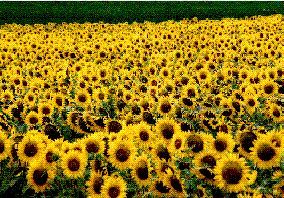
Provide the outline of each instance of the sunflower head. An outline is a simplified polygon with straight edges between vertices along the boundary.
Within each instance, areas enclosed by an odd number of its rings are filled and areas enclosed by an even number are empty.
[[[83,177],[87,163],[87,157],[85,154],[78,151],[70,150],[70,151],[62,156],[61,166],[65,175],[70,178],[74,178]]]
[[[55,172],[49,168],[48,167],[44,162],[41,163],[37,161],[30,164],[29,169],[27,175],[27,179],[28,183],[35,191],[36,192],[44,192],[50,186],[50,182],[52,181],[55,176]]]

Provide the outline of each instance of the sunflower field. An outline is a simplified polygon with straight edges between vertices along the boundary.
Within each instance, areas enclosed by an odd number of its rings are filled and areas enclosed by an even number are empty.
[[[8,24],[0,25],[0,197],[99,197],[103,198],[148,197],[193,197],[231,197],[242,198],[283,197],[284,187],[284,15],[276,15],[247,17],[242,19],[228,18],[220,20],[199,20],[195,18],[176,21],[172,20],[156,23],[147,21],[143,23],[64,23],[32,24],[28,25]]]

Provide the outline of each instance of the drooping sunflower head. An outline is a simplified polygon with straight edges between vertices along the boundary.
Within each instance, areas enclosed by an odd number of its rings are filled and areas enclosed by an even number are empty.
[[[243,131],[238,132],[237,137],[237,144],[238,142],[240,146],[239,149],[240,154],[241,154],[247,157],[250,156],[251,152],[251,148],[255,145],[254,144],[253,142],[258,138],[258,134],[256,132],[252,131],[245,130]]]
[[[193,164],[194,162],[195,166],[193,170],[200,179],[205,179],[209,181],[211,180],[212,182],[214,179],[215,175],[213,172],[213,170],[215,167],[218,159],[220,158],[215,151],[202,151],[202,152],[197,154],[194,159]]]
[[[102,173],[98,173],[94,171],[92,172],[91,173],[90,179],[86,182],[86,184],[88,187],[87,192],[88,190],[89,195],[92,196],[101,195],[102,191],[102,185],[104,184],[104,180],[101,174]]]
[[[192,133],[194,134],[189,134],[186,139],[186,149],[187,149],[191,150],[189,152],[193,154],[196,154],[204,150],[210,146],[214,140],[213,136],[209,134],[201,133]]]

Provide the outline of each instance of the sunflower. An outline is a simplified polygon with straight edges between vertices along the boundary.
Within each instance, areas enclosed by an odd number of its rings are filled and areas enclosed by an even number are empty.
[[[198,84],[203,85],[204,85],[209,82],[210,82],[212,77],[211,78],[211,73],[206,69],[202,69],[198,71],[197,70],[197,74]]]
[[[182,107],[193,109],[196,107],[196,100],[194,98],[184,97],[185,98],[181,98],[179,101],[179,103],[181,106]]]
[[[236,143],[240,145],[238,149],[238,152],[242,155],[246,157],[249,157],[251,154],[251,149],[254,145],[254,143],[253,142],[258,139],[259,134],[255,131],[242,130],[244,131],[239,131],[236,136]]]
[[[214,175],[213,170],[215,167],[217,162],[220,158],[216,151],[203,151],[195,155],[193,162],[193,163],[195,166],[194,167],[192,170],[192,172],[196,174],[200,179],[204,179],[208,182],[212,182],[214,181],[215,173]]]
[[[184,156],[185,142],[185,138],[187,134],[185,133],[187,132],[177,131],[173,136],[169,146],[169,149],[170,155],[176,158],[182,158]]]
[[[13,140],[12,142],[10,138],[8,138],[8,137],[5,133],[1,132],[0,135],[0,162],[5,159],[9,156],[11,152]]]
[[[171,174],[166,177],[166,181],[164,182],[167,184],[165,185],[170,187],[170,191],[169,195],[170,197],[174,197],[178,198],[181,197],[186,197],[186,191],[184,182],[181,178],[180,180],[180,174],[175,175]]]
[[[175,107],[173,103],[173,100],[171,98],[167,97],[161,97],[158,99],[157,112],[163,116],[168,115],[166,116],[170,116],[174,114],[175,112]]]
[[[276,145],[270,141],[269,140],[269,135],[261,135],[260,138],[259,138],[253,142],[254,145],[252,149],[251,150],[252,152],[251,159],[256,163],[257,167],[261,168],[262,169],[268,169],[274,167],[278,167],[280,166],[281,154],[281,149],[278,147],[273,146]]]
[[[155,128],[156,130],[157,135],[164,141],[168,143],[172,140],[174,134],[181,131],[180,126],[174,120],[167,117],[164,118],[159,120],[158,121]]]
[[[149,147],[150,150],[154,157],[155,158],[159,157],[157,158],[161,160],[166,160],[168,162],[171,158],[170,152],[169,151],[168,146],[163,140],[157,139],[155,143],[152,147]]]
[[[283,133],[280,131],[273,130],[266,133],[267,136],[266,136],[269,142],[271,142],[274,146],[274,147],[282,149],[283,147],[284,149],[284,140]]]
[[[212,145],[212,146],[216,152],[220,155],[221,155],[226,152],[233,152],[234,146],[235,148],[235,143],[232,135],[227,133],[222,132],[218,132],[216,137]]]
[[[60,93],[55,93],[57,94],[53,94],[53,101],[52,101],[54,106],[60,110],[62,110],[64,108],[65,104],[65,99],[64,101],[65,96],[64,95]]]
[[[85,107],[91,103],[91,98],[87,90],[85,89],[81,89],[77,91],[75,97],[75,102],[81,107]]]
[[[68,176],[66,177],[77,179],[75,178],[83,177],[85,172],[85,169],[87,165],[87,156],[78,151],[71,150],[64,154],[62,155],[61,166],[61,167],[63,170],[64,175]]]
[[[160,197],[168,197],[166,196],[170,194],[170,192],[171,188],[166,184],[165,183],[162,179],[158,179],[154,181],[151,185],[149,190],[151,193],[152,191],[154,195]]]
[[[196,196],[193,197],[196,197],[201,198],[209,196],[208,195],[206,191],[206,188],[202,187],[201,185],[197,185],[197,188],[195,192]]]
[[[104,182],[101,189],[101,193],[102,197],[115,198],[126,198],[126,194],[127,186],[125,181],[120,176],[114,175],[110,175],[112,176],[107,176],[103,177]]]
[[[87,187],[88,186],[87,190],[90,197],[98,198],[102,197],[101,195],[102,185],[104,184],[104,180],[101,174],[102,173],[98,173],[93,171],[92,173],[91,171],[91,175],[90,178],[86,183]]]
[[[244,108],[249,114],[253,114],[258,106],[259,103],[257,99],[258,99],[258,96],[254,95],[253,95],[248,94],[244,95],[244,101],[242,103],[244,107]]]
[[[1,97],[0,98],[1,98],[1,102],[8,104],[10,101],[13,101],[13,97],[14,99],[13,94],[10,90],[6,90],[1,93]]]
[[[27,133],[19,144],[18,147],[18,151],[17,153],[19,157],[19,159],[23,162],[30,163],[28,162],[34,161],[40,159],[44,158],[43,157],[45,147],[41,139],[37,137],[37,136],[30,133]]]
[[[42,119],[41,115],[33,111],[29,112],[31,113],[28,113],[25,119],[25,123],[29,126],[31,127],[32,126],[36,126],[34,125],[40,124],[42,123]]]
[[[24,102],[30,106],[34,106],[36,101],[37,95],[38,94],[36,94],[31,91],[29,91],[24,97]]]
[[[54,108],[51,103],[47,102],[45,102],[41,101],[38,107],[38,111],[40,115],[49,117],[50,116],[53,114],[53,110]]]
[[[54,179],[55,175],[55,172],[49,168],[48,167],[45,162],[35,161],[34,162],[30,164],[27,174],[27,181],[28,185],[32,187],[37,193],[39,192],[43,192],[50,187],[50,182]]]
[[[79,127],[79,119],[83,117],[83,114],[81,112],[77,111],[70,111],[67,115],[67,123],[69,127],[73,130],[77,132],[77,131],[81,131]]]
[[[260,86],[261,92],[263,96],[264,97],[268,98],[273,96],[276,93],[278,85],[277,87],[277,83],[274,82],[270,80],[262,80]]]
[[[284,116],[282,112],[280,107],[277,107],[279,106],[273,103],[269,106],[269,111],[265,114],[268,114],[268,117],[272,118],[274,122],[283,123],[284,121]]]
[[[144,154],[136,158],[132,166],[133,166],[131,173],[132,176],[139,186],[145,186],[149,185],[151,177],[151,175],[150,173],[152,169],[150,163],[149,158],[145,155]]]
[[[190,155],[194,155],[204,150],[206,150],[210,148],[210,146],[214,140],[214,138],[212,135],[204,133],[195,133],[187,135],[185,145],[185,149],[189,149],[189,151],[188,151]]]
[[[134,133],[133,135],[134,141],[137,145],[138,147],[145,148],[149,147],[153,142],[155,138],[155,136],[152,131],[150,126],[146,123],[142,121],[142,122],[138,123],[140,124],[133,125],[133,129]]]
[[[122,141],[122,140],[118,138],[109,143],[109,148],[108,152],[110,156],[109,159],[110,162],[116,167],[122,170],[123,170],[129,167],[129,163],[130,165],[133,161],[133,158],[135,154],[135,148],[132,141]]]
[[[246,190],[247,187],[255,182],[257,171],[252,171],[251,173],[249,166],[246,165],[246,160],[243,158],[239,158],[237,155],[233,154],[229,154],[225,155],[219,160],[217,162],[213,172],[216,176],[214,177],[216,181],[216,185],[220,188],[225,190],[229,192],[238,192]]]
[[[54,142],[50,143],[46,148],[44,154],[45,157],[44,158],[43,156],[44,160],[49,167],[53,167],[56,166],[58,157],[60,156],[60,150],[55,146]]]
[[[99,153],[103,153],[104,149],[104,143],[102,139],[101,133],[94,133],[94,134],[87,136],[89,137],[84,138],[82,142],[85,147],[87,152],[89,153],[93,153],[97,154]]]

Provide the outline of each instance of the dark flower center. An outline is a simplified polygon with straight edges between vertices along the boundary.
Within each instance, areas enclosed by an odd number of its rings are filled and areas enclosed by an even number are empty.
[[[161,159],[166,159],[167,162],[170,157],[170,155],[167,148],[165,147],[162,147],[158,148],[157,156]]]
[[[5,149],[4,141],[2,140],[0,140],[0,153],[3,153]]]
[[[257,152],[257,156],[263,161],[268,161],[272,159],[276,154],[275,150],[270,146],[265,144],[265,145],[262,146]]]
[[[182,100],[185,105],[190,107],[191,105],[192,107],[193,103],[190,98],[183,98]]]
[[[162,133],[164,138],[167,139],[171,139],[172,138],[174,133],[174,129],[172,125],[166,124],[165,124],[162,129]]]
[[[93,190],[98,194],[102,193],[101,192],[101,188],[103,183],[103,180],[100,176],[99,178],[95,178],[93,186]]]
[[[188,89],[187,93],[188,97],[195,97],[195,90],[193,89]]]
[[[273,91],[273,86],[271,85],[265,85],[264,88],[264,92],[267,94],[271,94]]]
[[[78,98],[79,101],[82,102],[86,102],[86,100],[87,100],[85,95],[80,95]]]
[[[163,113],[167,113],[170,112],[171,108],[171,104],[167,103],[163,103],[160,108]]]
[[[144,180],[146,180],[148,177],[148,170],[147,166],[145,167],[139,167],[137,170],[137,174],[139,178],[139,179]]]
[[[42,169],[38,170],[35,170],[33,174],[33,179],[35,183],[39,186],[42,186],[46,184],[48,177],[47,171],[45,170],[41,170]]]
[[[156,190],[157,190],[161,193],[168,193],[170,190],[171,189],[166,186],[164,186],[162,181],[158,181],[160,182],[156,182],[155,186]]]
[[[149,139],[149,134],[145,131],[141,131],[139,135],[141,140],[144,141],[148,141]]]
[[[182,140],[178,139],[176,140],[175,141],[175,148],[177,149],[181,148],[182,142]]]
[[[62,106],[63,104],[63,102],[61,98],[58,98],[56,99],[56,103],[58,106]]]
[[[92,153],[91,152],[97,153],[99,149],[99,146],[93,142],[88,142],[86,145],[86,149],[88,153]]]
[[[188,147],[192,149],[192,151],[196,153],[202,151],[204,146],[204,144],[201,138],[202,137],[196,136],[198,135],[193,135],[189,137],[188,142]]]
[[[50,109],[47,107],[45,107],[42,109],[42,113],[46,115],[50,114]]]
[[[213,168],[212,167],[216,166],[216,161],[214,157],[209,155],[204,157],[201,159],[201,161],[205,166],[205,164],[211,167],[209,168]]]
[[[115,121],[110,121],[108,127],[109,132],[113,132],[118,133],[121,129],[122,131],[122,126],[119,122]]]
[[[53,162],[53,157],[52,159],[53,154],[50,150],[48,153],[47,151],[46,157],[46,161],[50,163]]]
[[[250,107],[251,105],[252,107],[255,106],[255,101],[253,99],[249,99],[248,103]]]
[[[76,159],[72,159],[70,160],[69,160],[68,164],[68,168],[72,171],[78,171],[80,167],[80,162]]]
[[[200,170],[199,168],[199,172],[203,175],[208,179],[214,179],[215,175],[215,174],[210,171],[209,170],[205,168],[201,168]]]
[[[200,189],[198,189],[197,192],[198,197],[203,197],[204,196],[204,192]]]
[[[36,156],[36,154],[38,150],[37,146],[31,143],[27,143],[25,146],[24,152],[26,156],[31,157],[33,157],[35,154]]]
[[[222,172],[222,176],[228,185],[229,184],[238,184],[242,177],[242,169],[235,167],[225,167],[225,168]]]
[[[116,153],[116,157],[120,162],[124,162],[128,160],[126,159],[128,159],[130,155],[130,151],[125,149],[119,148],[121,149],[118,149]]]
[[[245,151],[249,153],[251,152],[250,149],[252,146],[253,148],[253,141],[257,139],[257,137],[254,133],[250,132],[245,132],[247,133],[242,133],[240,138],[240,142],[241,146]]]
[[[108,192],[108,193],[111,198],[115,198],[119,196],[120,192],[120,189],[117,187],[111,187]]]
[[[36,117],[31,117],[29,120],[31,124],[35,124],[38,123],[38,118]]]
[[[214,143],[214,145],[217,151],[222,152],[227,148],[227,143],[224,141],[220,140],[216,140]]]
[[[273,116],[278,117],[280,117],[280,113],[278,109],[275,109],[273,112]]]
[[[182,186],[180,182],[177,178],[173,177],[171,177],[170,180],[171,185],[176,191],[181,192],[182,192]]]
[[[272,143],[274,143],[276,147],[280,147],[281,145],[281,140],[279,139],[274,138],[273,140],[272,138]]]

